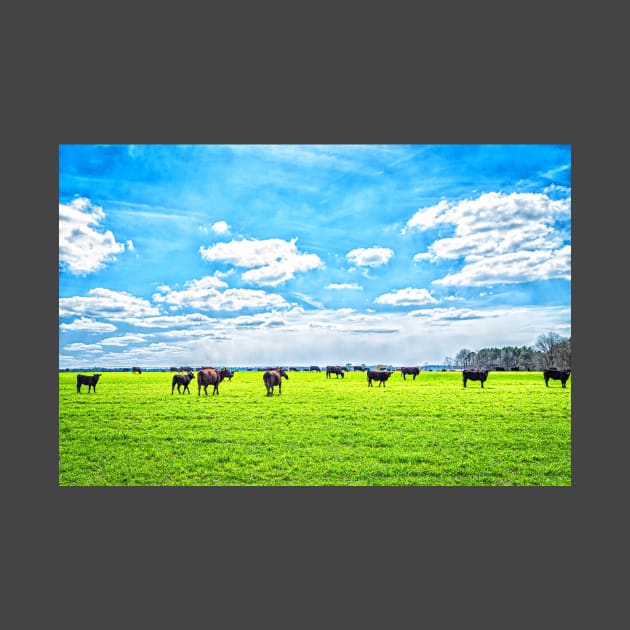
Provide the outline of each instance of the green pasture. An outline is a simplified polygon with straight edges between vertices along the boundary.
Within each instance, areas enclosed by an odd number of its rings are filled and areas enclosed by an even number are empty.
[[[220,383],[220,395],[198,394],[196,380],[190,384],[190,394],[171,394],[171,372],[103,373],[94,393],[82,385],[81,394],[76,392],[76,372],[59,372],[59,486],[571,486],[571,379],[563,389],[559,381],[550,381],[546,388],[541,372],[490,372],[483,389],[471,380],[464,389],[460,372],[428,372],[404,380],[398,371],[383,386],[368,387],[365,373],[350,372],[343,378],[326,378],[325,373],[289,372],[289,380],[282,379],[282,393],[267,397],[261,372],[237,372],[232,380]]]

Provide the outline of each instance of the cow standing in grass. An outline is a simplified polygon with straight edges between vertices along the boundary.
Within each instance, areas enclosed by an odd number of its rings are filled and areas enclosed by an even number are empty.
[[[213,385],[213,390],[212,395],[219,394],[219,383],[226,377],[230,370],[224,369],[219,370],[210,367],[201,369],[197,372],[198,392],[199,396],[202,386],[206,395],[207,395],[207,391],[208,385]]]
[[[79,374],[77,376],[77,393],[80,393],[82,385],[88,385],[88,394],[91,390],[96,391],[96,385],[101,375],[100,373],[90,376]]]
[[[289,379],[288,375],[284,369],[280,367],[266,370],[263,375],[263,379],[267,392],[267,396],[272,396],[273,394],[274,387],[278,386],[278,394],[281,394],[281,384],[282,378]]]
[[[392,372],[388,370],[367,370],[367,378],[368,386],[372,388],[372,381],[379,381],[379,388],[381,385],[385,388],[385,383],[388,379],[391,376]]]
[[[482,388],[484,387],[484,383],[487,379],[488,374],[488,370],[463,370],[462,374],[463,376],[463,386],[466,387],[467,380],[480,381],[481,387]]]
[[[335,374],[337,379],[338,378],[340,374],[343,379],[344,377],[344,369],[340,366],[330,366],[330,365],[326,367],[326,376],[327,378],[331,378],[331,374]]]
[[[562,388],[566,388],[566,383],[570,377],[571,369],[565,369],[561,370],[556,368],[551,368],[544,370],[543,375],[545,382],[545,384],[548,388],[548,382],[550,379],[557,380],[561,381]]]
[[[404,380],[406,380],[406,375],[411,375],[413,376],[413,380],[415,380],[416,376],[418,376],[420,371],[419,367],[415,366],[409,366],[407,367],[401,367],[400,370]]]
[[[194,375],[192,371],[190,371],[186,374],[174,374],[172,378],[172,395],[174,392],[175,386],[177,386],[178,393],[184,393],[187,391],[190,395],[189,383],[194,379]],[[180,390],[183,385],[183,391]]]

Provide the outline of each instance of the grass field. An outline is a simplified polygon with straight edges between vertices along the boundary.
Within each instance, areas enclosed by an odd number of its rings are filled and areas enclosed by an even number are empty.
[[[282,380],[282,394],[267,398],[261,372],[236,372],[232,381],[221,382],[219,395],[198,395],[196,380],[190,384],[191,394],[171,394],[171,373],[162,372],[126,373],[104,372],[94,392],[76,391],[76,373],[59,372],[59,486],[571,486],[571,378],[564,390],[557,380],[545,387],[541,372],[490,372],[483,390],[477,381],[463,386],[460,372],[427,372],[406,380],[396,371],[383,387],[368,387],[365,373],[347,373],[345,378],[326,378],[325,373],[289,372],[289,380]]]

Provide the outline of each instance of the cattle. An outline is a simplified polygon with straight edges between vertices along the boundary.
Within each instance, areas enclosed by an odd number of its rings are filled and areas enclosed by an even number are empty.
[[[561,381],[562,388],[566,388],[566,383],[570,377],[571,369],[563,369],[551,368],[543,371],[544,381],[545,379],[545,384],[548,388],[548,382],[550,379],[557,380]]]
[[[353,367],[353,371],[358,371],[362,372],[367,370],[367,368],[362,365],[354,365]]]
[[[393,371],[385,370],[367,370],[367,378],[368,386],[372,388],[372,381],[379,381],[379,388],[381,385],[385,388],[385,383],[391,375]]]
[[[231,371],[227,368],[225,368],[225,374],[224,378],[226,378],[231,382],[232,379],[234,375],[235,371]]]
[[[181,372],[187,373],[193,371],[194,371],[192,367],[186,366],[182,367],[180,367],[179,370]]]
[[[80,393],[82,385],[88,385],[88,394],[92,389],[95,393],[96,389],[96,385],[101,375],[100,373],[89,376],[81,374],[77,374],[77,393]]]
[[[338,378],[340,374],[343,379],[344,377],[344,369],[340,366],[332,366],[328,365],[330,366],[326,366],[326,376],[327,378],[331,378],[331,374],[335,374],[337,379],[339,379]]]
[[[201,388],[204,387],[205,394],[207,395],[207,389],[208,385],[213,385],[213,390],[212,395],[219,394],[219,384],[226,376],[229,371],[224,368],[220,370],[214,368],[208,367],[200,369],[197,373],[198,391],[198,395],[200,395]]]
[[[173,395],[175,386],[177,385],[178,393],[185,393],[187,390],[190,395],[189,383],[194,379],[194,372],[190,371],[185,374],[174,374],[172,378],[172,393]],[[183,391],[180,391],[180,389],[183,385]]]
[[[400,370],[404,380],[406,380],[406,375],[413,375],[413,380],[415,380],[416,376],[418,376],[420,371],[419,367],[415,366],[409,366],[405,367],[401,367]]]
[[[280,367],[266,370],[263,375],[263,379],[267,392],[267,396],[272,396],[275,385],[278,387],[278,394],[281,394],[281,383],[282,377],[288,380],[288,375],[284,369]]]
[[[136,373],[141,374],[142,372],[141,368],[136,366],[132,367],[132,373]]]
[[[463,376],[463,386],[466,387],[467,380],[480,381],[481,387],[482,388],[484,387],[484,383],[487,379],[488,374],[488,370],[463,370],[462,374]]]
[[[320,372],[321,370],[319,366],[315,365],[311,365],[309,368],[309,371],[312,372]]]
[[[180,371],[178,367],[173,367],[175,366],[169,368],[170,373],[171,372],[178,372]]]

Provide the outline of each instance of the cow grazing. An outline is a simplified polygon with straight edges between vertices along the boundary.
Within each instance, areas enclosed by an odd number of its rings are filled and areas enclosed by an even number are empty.
[[[142,372],[141,368],[137,366],[133,366],[135,367],[132,367],[132,373],[136,373],[141,374]]]
[[[379,388],[381,385],[385,388],[385,383],[388,379],[391,376],[392,372],[388,370],[367,370],[367,378],[368,386],[372,388],[372,381],[379,381]]]
[[[208,367],[200,369],[197,373],[198,391],[198,395],[200,395],[201,388],[204,387],[205,394],[207,395],[207,389],[208,385],[213,385],[213,390],[212,395],[219,394],[219,384],[226,376],[229,371],[224,368],[220,370],[214,368]]]
[[[178,393],[185,393],[187,390],[190,395],[189,383],[194,379],[194,372],[190,371],[185,374],[174,374],[172,378],[172,393],[173,395],[175,386],[177,386]],[[183,391],[180,390],[183,385]]]
[[[331,374],[335,374],[337,379],[339,379],[338,378],[340,374],[343,379],[344,377],[344,369],[340,366],[332,366],[328,365],[330,366],[326,366],[326,376],[327,378],[331,378]]]
[[[311,365],[309,368],[309,371],[312,372],[320,372],[321,370],[319,366],[315,365]]]
[[[406,375],[413,375],[413,380],[415,380],[416,376],[418,376],[420,371],[419,367],[415,366],[410,366],[406,367],[401,367],[400,370],[404,380],[406,380]]]
[[[557,380],[561,381],[562,388],[566,388],[566,383],[570,377],[571,369],[563,369],[552,368],[544,370],[543,374],[546,386],[548,387],[548,382],[550,379]]]
[[[88,385],[88,394],[92,389],[95,393],[96,389],[96,385],[101,375],[100,373],[98,374],[94,374],[91,376],[80,374],[77,375],[77,393],[80,393],[82,385]]]
[[[281,383],[282,377],[288,380],[288,375],[283,368],[279,367],[280,368],[269,369],[264,372],[263,376],[263,380],[266,387],[267,392],[267,396],[272,396],[275,385],[278,387],[278,394],[281,394]]]
[[[482,388],[484,387],[484,383],[487,379],[488,374],[488,370],[463,370],[462,374],[463,376],[463,386],[466,387],[467,380],[480,381],[481,387]]]

